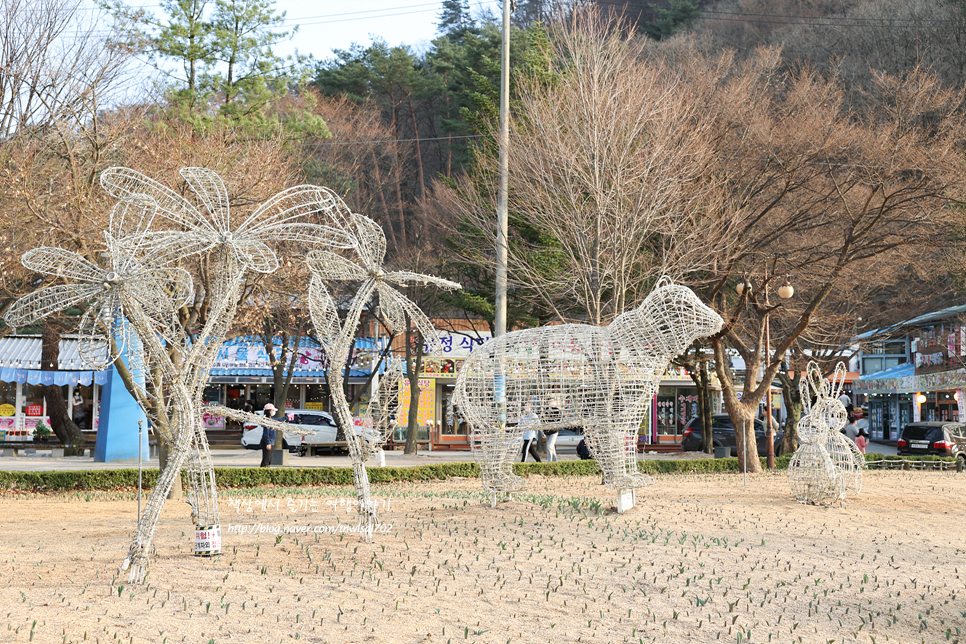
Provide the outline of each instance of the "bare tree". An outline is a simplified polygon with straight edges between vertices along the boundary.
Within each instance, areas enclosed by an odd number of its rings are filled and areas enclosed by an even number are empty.
[[[590,17],[571,30],[554,32],[554,55],[548,78],[524,78],[510,146],[511,190],[511,277],[564,320],[571,309],[598,324],[636,299],[658,271],[686,278],[729,323],[711,342],[726,405],[736,427],[747,427],[738,447],[753,439],[753,419],[787,352],[799,342],[815,348],[841,338],[848,311],[843,293],[865,275],[881,273],[883,284],[891,282],[902,262],[915,261],[920,249],[934,245],[961,179],[959,146],[963,139],[962,94],[944,89],[936,78],[918,68],[900,76],[877,73],[860,110],[850,104],[841,78],[811,71],[786,72],[779,49],[763,49],[739,62],[731,52],[708,58],[693,48],[654,53]],[[485,265],[494,242],[491,226],[492,180],[484,168],[444,195],[462,233],[467,257]],[[785,303],[774,295],[787,274],[793,274],[798,295]],[[735,378],[727,357],[733,349],[745,360],[743,378]],[[733,285],[750,276],[756,286],[738,297]],[[766,351],[765,322],[771,325],[771,352]],[[748,467],[759,470],[757,458]]]
[[[87,8],[81,0],[0,0],[0,127],[0,137],[6,138],[24,128],[43,129],[61,121],[71,124],[90,119],[96,110],[111,102],[131,54],[128,50],[111,42],[102,36],[104,28],[97,15],[85,14]]]
[[[714,216],[737,233],[734,246],[716,258],[715,270],[694,281],[727,321],[725,329],[712,342],[727,409],[736,427],[745,424],[748,432],[737,441],[754,440],[752,418],[780,367],[783,356],[827,314],[835,314],[833,291],[850,288],[857,276],[874,274],[900,257],[937,241],[934,232],[942,223],[961,177],[958,146],[964,133],[960,110],[963,95],[943,89],[938,80],[919,69],[900,77],[876,74],[876,91],[863,112],[849,107],[839,78],[823,78],[809,71],[789,76],[779,74],[779,51],[767,49],[740,66],[726,56],[709,61],[696,54],[685,63],[689,80],[707,88],[702,101],[708,117],[717,121],[715,178],[724,180]],[[765,288],[770,285],[772,294],[788,272],[796,276],[797,297],[785,304],[765,300]],[[745,361],[741,396],[727,357],[730,347]],[[751,275],[754,287],[737,296],[732,286]],[[765,321],[772,323],[771,353],[766,352]],[[759,462],[753,458],[748,469],[759,470]]]
[[[554,27],[550,69],[517,81],[519,98],[511,125],[509,156],[511,218],[515,224],[509,251],[510,277],[520,291],[562,320],[578,317],[599,325],[633,306],[661,273],[679,276],[679,265],[695,266],[708,249],[728,241],[724,231],[701,228],[698,215],[713,186],[709,122],[701,116],[702,107],[676,72],[660,62],[644,59],[644,44],[615,23],[590,10],[566,26]],[[479,163],[476,175],[459,182],[456,188],[436,187],[448,210],[457,213],[457,230],[465,261],[491,265],[490,251],[495,245],[492,217],[494,184],[488,164]]]
[[[943,0],[794,0],[719,0],[706,6],[693,34],[662,41],[657,46],[662,49],[696,46],[707,53],[735,50],[742,56],[752,56],[756,47],[781,45],[783,58],[790,67],[809,66],[826,74],[839,74],[844,80],[853,100],[862,100],[862,93],[874,87],[874,71],[901,74],[922,67],[938,77],[948,87],[960,87],[966,78],[966,18],[962,2]]]
[[[326,186],[343,195],[349,205],[357,212],[365,212],[380,224],[386,232],[391,249],[395,252],[400,252],[402,229],[397,235],[397,211],[396,196],[398,174],[394,171],[393,162],[399,159],[400,149],[393,131],[383,122],[380,108],[368,102],[361,104],[346,97],[327,97],[308,90],[302,97],[290,98],[286,102],[303,101],[312,103],[312,111],[324,119],[332,136],[325,141],[315,140],[307,141],[302,152],[306,161],[305,170],[308,180]]]

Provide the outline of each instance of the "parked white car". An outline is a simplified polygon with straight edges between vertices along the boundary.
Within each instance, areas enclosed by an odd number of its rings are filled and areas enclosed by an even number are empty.
[[[288,435],[282,440],[284,445],[290,452],[302,452],[304,446],[315,443],[336,443],[337,426],[330,414],[318,410],[296,409],[286,410],[287,422],[304,430],[303,434],[294,436]],[[259,449],[263,430],[262,425],[250,424],[244,424],[241,445],[248,449]],[[264,411],[258,411],[257,414],[263,415]]]
[[[324,446],[332,449],[345,450],[345,440],[337,441],[337,426],[333,418],[329,413],[316,410],[300,409],[287,409],[286,414],[289,423],[298,426],[302,431],[301,435],[291,436],[287,435],[283,440],[283,446],[291,452],[298,453],[303,456],[307,454],[315,455],[318,450],[318,446]],[[263,430],[262,425],[246,424],[243,429],[241,444],[248,449],[259,449]],[[365,433],[368,438],[371,434],[371,440],[376,440],[375,433],[369,428]],[[361,427],[356,427],[356,432],[361,432]],[[264,411],[258,411],[257,414],[262,415]]]

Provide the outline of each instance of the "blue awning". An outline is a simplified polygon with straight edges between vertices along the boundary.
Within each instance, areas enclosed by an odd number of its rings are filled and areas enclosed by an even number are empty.
[[[273,373],[271,369],[260,369],[242,368],[234,369],[229,368],[225,369],[211,369],[210,376],[226,377],[237,376],[249,376],[265,378],[273,378]],[[296,370],[292,377],[301,378],[325,378],[327,373],[323,370]],[[349,378],[368,378],[370,371],[352,369],[349,373]]]
[[[859,378],[860,381],[864,381],[885,379],[906,377],[915,375],[915,367],[913,363],[909,362],[895,366],[885,370],[872,374],[864,375]]]

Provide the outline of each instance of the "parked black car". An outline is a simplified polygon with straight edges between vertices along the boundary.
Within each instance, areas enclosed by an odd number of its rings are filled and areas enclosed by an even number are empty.
[[[712,442],[714,447],[728,447],[732,456],[738,456],[734,429],[730,417],[726,414],[713,414],[712,419]],[[696,416],[687,423],[683,432],[682,451],[704,451],[704,444],[702,427],[700,417]],[[764,431],[764,423],[756,418],[754,422],[758,456],[767,456],[767,438]],[[780,445],[783,435],[783,431],[777,431],[774,436],[775,454],[780,455]]]
[[[897,454],[902,455],[927,455],[954,456],[966,461],[966,424],[946,421],[933,421],[929,422],[916,422],[907,424],[901,433],[897,441]]]

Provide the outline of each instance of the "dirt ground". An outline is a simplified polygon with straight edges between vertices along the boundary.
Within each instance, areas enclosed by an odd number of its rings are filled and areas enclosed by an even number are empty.
[[[614,514],[615,495],[593,478],[530,478],[530,491],[492,510],[475,480],[375,487],[384,531],[367,544],[351,531],[357,520],[342,502],[352,494],[346,488],[249,490],[221,496],[224,554],[213,558],[193,557],[193,528],[186,504],[168,503],[156,539],[147,583],[133,588],[117,571],[135,527],[136,503],[132,495],[6,496],[0,499],[0,594],[2,642],[258,642],[510,642],[864,642],[966,642],[966,556],[962,530],[966,475],[928,472],[867,472],[862,494],[838,508],[794,504],[783,474],[749,476],[747,488],[738,474],[660,476],[638,496],[638,507],[623,515]]]

